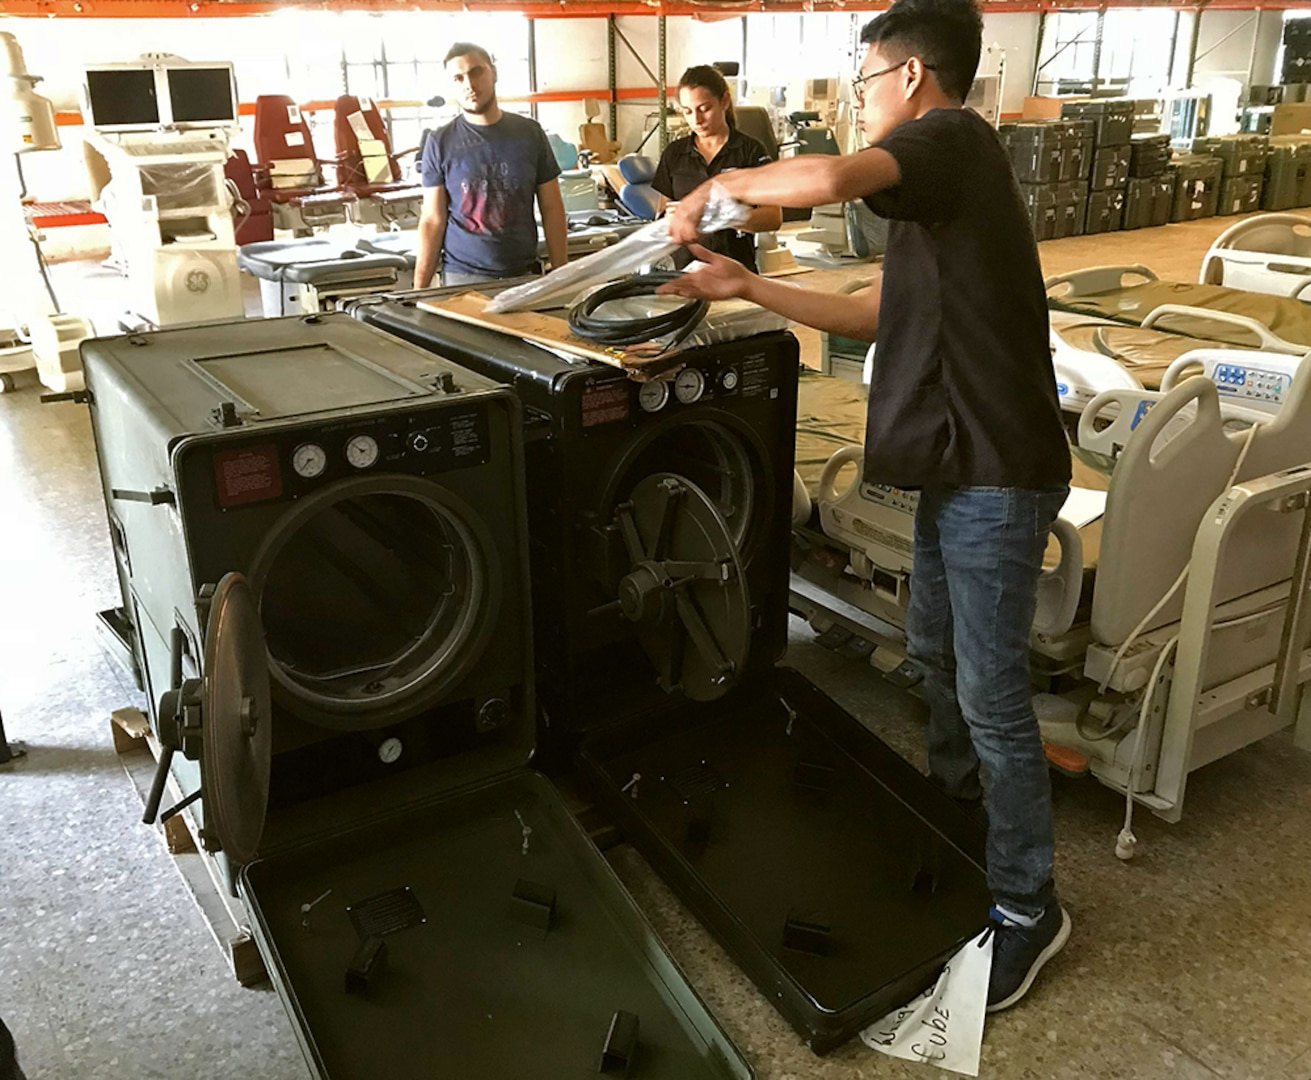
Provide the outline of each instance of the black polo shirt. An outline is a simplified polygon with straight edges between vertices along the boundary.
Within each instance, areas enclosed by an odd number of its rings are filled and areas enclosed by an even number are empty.
[[[680,200],[705,181],[724,172],[766,164],[772,160],[764,146],[759,141],[731,127],[728,139],[708,164],[695,148],[695,135],[688,135],[669,144],[660,159],[652,183],[653,189],[673,201]],[[702,242],[710,250],[734,259],[754,272],[756,268],[754,235],[730,228],[704,238]]]
[[[1049,344],[1046,299],[1035,241],[1010,162],[991,126],[967,109],[936,109],[895,129],[879,145],[900,165],[899,185],[865,198],[872,212],[891,220],[885,259],[877,344],[869,393],[865,480],[908,488],[934,484],[1036,488],[1066,484],[1071,476],[1069,451],[1061,419]]]

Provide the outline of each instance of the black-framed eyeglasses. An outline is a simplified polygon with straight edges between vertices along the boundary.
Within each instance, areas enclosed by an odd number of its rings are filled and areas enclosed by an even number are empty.
[[[884,75],[898,70],[906,65],[910,58],[883,69],[869,74],[854,76],[851,84],[853,95],[859,99],[863,99],[864,93],[864,84]],[[934,65],[921,61],[921,66],[929,70],[935,70]]]

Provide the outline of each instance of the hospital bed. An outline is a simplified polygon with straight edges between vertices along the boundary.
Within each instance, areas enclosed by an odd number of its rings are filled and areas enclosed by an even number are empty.
[[[1164,281],[1144,265],[1092,267],[1045,279],[1049,311],[1102,319],[1118,324],[1156,329],[1241,348],[1259,348],[1299,354],[1311,350],[1311,307],[1289,297],[1253,292],[1225,285]]]
[[[1219,236],[1203,258],[1199,279],[1202,284],[1219,285],[1302,300],[1311,299],[1307,291],[1311,284],[1311,216],[1293,213],[1270,213],[1249,218],[1232,225]]]
[[[1114,389],[1159,389],[1165,373],[1185,354],[1222,347],[1247,355],[1234,357],[1235,363],[1263,371],[1272,364],[1284,371],[1290,362],[1271,358],[1293,357],[1293,365],[1311,349],[1311,309],[1296,300],[1217,285],[1165,282],[1144,266],[1094,267],[1046,279],[1052,353],[1063,409],[1078,414],[1101,392]],[[1220,381],[1221,394],[1233,398],[1265,391],[1265,387]]]
[[[1159,390],[1168,371],[1174,370],[1174,378],[1201,371],[1200,354],[1214,355],[1217,363],[1227,362],[1216,353],[1217,346],[1236,354],[1228,360],[1237,368],[1262,373],[1251,382],[1222,380],[1219,384],[1222,395],[1234,399],[1267,390],[1256,382],[1276,381],[1272,369],[1287,375],[1310,347],[1281,337],[1254,318],[1240,312],[1161,302],[1159,293],[1142,302],[1155,305],[1142,314],[1132,279],[1168,286],[1143,267],[1097,268],[1049,278],[1049,333],[1059,401],[1072,433],[1078,416],[1097,395],[1108,390]],[[854,362],[855,350],[868,344],[824,335],[824,370],[856,377],[862,367]],[[1285,314],[1281,322],[1311,342],[1311,321],[1296,323]],[[863,279],[843,287],[846,293],[873,283]],[[1230,289],[1212,290],[1224,300],[1236,303]],[[1180,357],[1194,353],[1195,365],[1179,367]],[[1116,319],[1117,299],[1126,296],[1125,313]],[[868,382],[872,353],[865,353],[864,378]],[[1194,303],[1214,299],[1208,296],[1194,299]],[[1271,317],[1263,307],[1259,313]]]
[[[1311,721],[1301,716],[1301,687],[1311,676],[1306,581],[1311,555],[1311,465],[1311,379],[1291,380],[1278,401],[1227,403],[1219,390],[1229,372],[1216,356],[1202,354],[1176,366],[1163,391],[1111,390],[1099,396],[1080,419],[1073,483],[1086,491],[1064,510],[1048,549],[1031,643],[1039,715],[1045,741],[1110,787],[1172,822],[1181,816],[1191,772],[1282,727],[1297,724],[1297,743],[1311,750]],[[799,521],[795,531],[793,605],[820,630],[836,624],[855,630],[893,658],[878,665],[888,671],[904,653],[902,630],[912,571],[911,540],[916,494],[862,482],[860,477],[865,401],[858,384],[807,372],[799,390],[797,454]],[[1123,833],[1117,850],[1126,857],[1133,849]],[[1209,377],[1178,375],[1196,367]]]

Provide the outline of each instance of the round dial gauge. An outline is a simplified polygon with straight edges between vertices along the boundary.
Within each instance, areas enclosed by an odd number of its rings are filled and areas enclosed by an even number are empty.
[[[377,752],[380,760],[385,764],[391,764],[397,761],[403,752],[403,745],[400,739],[393,737],[389,737],[380,744]]]
[[[348,462],[357,469],[366,469],[375,464],[379,455],[379,449],[376,440],[371,436],[362,434],[352,437],[346,445],[345,452]]]
[[[675,395],[680,403],[691,404],[699,400],[704,392],[705,386],[704,376],[700,370],[693,368],[684,368],[678,375],[675,382]]]
[[[669,399],[670,393],[668,382],[661,380],[642,383],[639,393],[639,404],[644,411],[651,413],[656,412],[663,408]]]
[[[321,446],[313,443],[300,444],[294,451],[292,459],[293,468],[296,474],[303,478],[309,479],[314,478],[323,473],[327,463],[327,454]]]

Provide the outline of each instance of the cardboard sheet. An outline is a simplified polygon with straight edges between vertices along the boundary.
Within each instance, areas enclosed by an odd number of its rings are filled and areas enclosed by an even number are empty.
[[[639,381],[656,377],[681,363],[677,353],[657,355],[662,347],[654,342],[619,348],[606,348],[573,334],[565,319],[553,314],[528,311],[505,313],[487,313],[488,298],[480,292],[470,291],[442,301],[420,301],[418,307],[434,314],[483,327],[542,345],[557,351],[605,363],[623,370]]]

